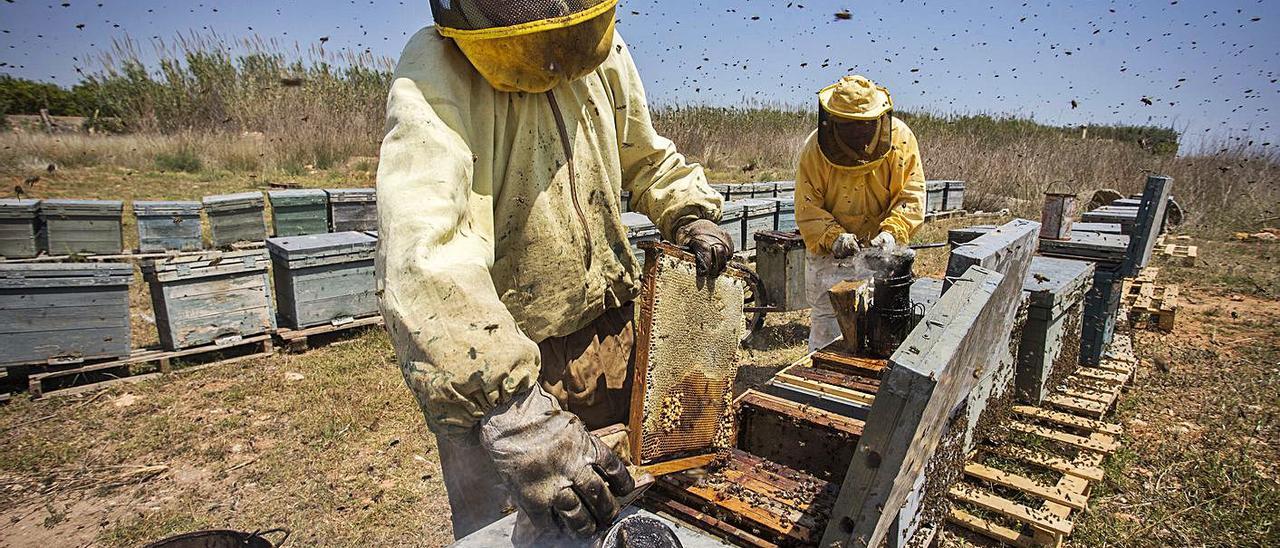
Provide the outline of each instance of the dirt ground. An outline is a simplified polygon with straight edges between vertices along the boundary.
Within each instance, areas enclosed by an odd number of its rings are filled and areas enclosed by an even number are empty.
[[[371,329],[300,354],[284,354],[78,396],[34,402],[18,397],[0,409],[0,548],[34,546],[134,546],[165,536],[201,528],[290,529],[294,546],[440,546],[452,539],[435,446],[398,371],[385,333]],[[1107,461],[1107,473],[1068,544],[1082,546],[1232,545],[1253,546],[1280,545],[1280,307],[1280,245],[1226,243],[1197,239],[1203,263],[1191,269],[1162,263],[1161,282],[1181,284],[1183,302],[1173,334],[1137,331],[1135,345],[1142,360],[1140,375],[1110,419],[1125,425],[1124,449]],[[805,353],[806,313],[770,315],[765,332],[745,350],[740,388],[756,383]],[[941,241],[948,226],[1001,222],[1001,218],[967,219],[927,225],[918,240]],[[946,250],[922,252],[917,272],[940,275]]]

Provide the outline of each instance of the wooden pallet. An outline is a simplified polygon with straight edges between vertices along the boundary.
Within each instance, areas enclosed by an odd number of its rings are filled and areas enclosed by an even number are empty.
[[[1179,288],[1175,285],[1159,285],[1155,283],[1160,269],[1153,267],[1149,267],[1142,270],[1137,277],[1124,280],[1121,305],[1127,310],[1130,325],[1136,326],[1145,321],[1148,328],[1171,332],[1174,327],[1178,305]]]
[[[1173,262],[1182,266],[1189,267],[1195,266],[1198,260],[1198,246],[1190,245],[1167,244],[1160,247],[1161,253]]]
[[[1121,426],[1101,419],[1115,403],[1127,383],[1132,380],[1137,364],[1130,336],[1117,333],[1099,366],[1080,368],[1040,406],[1014,405],[1008,425],[1010,430],[1047,442],[1054,449],[1041,449],[1011,444],[987,444],[980,446],[965,465],[965,479],[953,486],[949,494],[954,502],[947,522],[1002,543],[1023,547],[1058,547],[1073,530],[1075,516],[1086,509],[1092,486],[1104,479],[1103,460],[1120,447]],[[1049,474],[1057,481],[1046,483],[1007,469],[1010,465],[1001,463],[1012,463]],[[1018,495],[1009,497],[1001,495],[1013,491]]]
[[[324,335],[374,325],[381,326],[385,324],[381,315],[374,315],[361,318],[339,320],[326,324],[301,329],[281,328],[277,329],[275,334],[281,344],[292,351],[299,351],[308,348],[310,337]]]
[[[928,213],[925,214],[925,222],[943,220],[952,218],[965,216],[968,211],[961,209],[955,209],[957,210],[952,210]]]
[[[1056,449],[1048,450],[1008,445],[985,445],[980,447],[964,466],[964,479],[950,488],[949,496],[953,503],[947,522],[1003,543],[1025,547],[1059,546],[1074,529],[1074,517],[1087,508],[1092,486],[1103,480],[1102,460],[1119,447],[1120,425],[1042,407],[1014,406],[1010,429],[1053,443]],[[1003,461],[1043,472],[1056,480],[1049,482],[1027,477]],[[1012,491],[1018,495],[1004,496]]]
[[[28,390],[33,399],[76,394],[102,389],[119,383],[133,383],[179,372],[188,372],[273,355],[274,343],[270,333],[254,336],[174,351],[155,349],[138,349],[126,358],[106,360],[84,365],[67,366],[33,366],[33,371],[28,377]],[[88,375],[90,373],[101,373],[108,378],[51,390],[46,387],[46,382],[55,379]],[[119,376],[105,375],[115,370],[148,365],[155,369],[151,372],[136,374],[125,372]],[[173,369],[173,361],[180,358],[187,358],[200,363],[177,369]],[[248,353],[220,359],[221,354],[231,350],[247,351]]]

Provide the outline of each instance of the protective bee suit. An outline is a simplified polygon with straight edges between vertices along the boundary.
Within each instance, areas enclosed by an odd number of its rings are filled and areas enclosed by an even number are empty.
[[[859,248],[869,246],[884,248],[907,244],[924,219],[925,182],[917,140],[906,124],[892,115],[892,100],[887,90],[860,76],[848,76],[819,93],[819,128],[808,137],[801,151],[796,177],[796,220],[806,245],[806,294],[811,310],[809,350],[818,350],[841,335],[827,292],[829,288],[851,275]]]
[[[614,518],[617,496],[629,491],[630,480],[617,457],[586,431],[626,420],[633,332],[631,301],[636,297],[640,265],[632,255],[620,214],[619,193],[630,190],[632,208],[651,217],[665,238],[690,247],[711,275],[720,272],[733,249],[717,226],[722,200],[708,185],[701,167],[690,163],[653,130],[642,84],[625,43],[613,32],[614,1],[580,3],[544,0],[513,16],[517,2],[431,0],[437,26],[418,31],[402,53],[389,94],[387,127],[378,170],[379,225],[378,284],[382,310],[405,378],[436,437],[456,536],[463,537],[519,507],[524,539],[551,529],[585,537]]]

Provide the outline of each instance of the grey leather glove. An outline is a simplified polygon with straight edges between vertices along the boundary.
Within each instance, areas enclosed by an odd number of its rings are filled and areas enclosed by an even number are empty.
[[[698,219],[687,223],[676,230],[675,243],[681,246],[687,246],[695,256],[698,275],[716,277],[724,271],[734,252],[734,244],[728,233],[721,228],[715,222],[705,219]]]
[[[488,452],[498,472],[518,506],[535,528],[546,532],[559,531],[585,538],[608,526],[619,512],[617,498],[634,490],[634,482],[623,462],[602,442],[590,433],[576,416],[561,409],[557,401],[540,386],[536,385],[497,408],[480,421],[480,443]]]
[[[855,235],[848,233],[843,233],[836,238],[832,245],[832,255],[838,259],[842,259],[850,257],[858,253],[861,247]]]

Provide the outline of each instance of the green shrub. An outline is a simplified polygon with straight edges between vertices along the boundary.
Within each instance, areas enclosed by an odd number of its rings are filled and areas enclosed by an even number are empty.
[[[203,167],[203,160],[191,146],[182,146],[172,151],[157,153],[155,161],[156,167],[164,171],[176,171],[193,173],[199,172]]]

